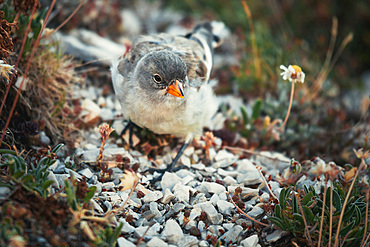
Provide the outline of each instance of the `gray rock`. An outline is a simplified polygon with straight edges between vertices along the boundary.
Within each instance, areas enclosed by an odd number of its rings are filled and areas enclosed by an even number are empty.
[[[173,188],[177,183],[181,183],[182,181],[182,179],[174,173],[165,172],[162,178],[161,182],[161,186],[163,191],[167,189],[165,188],[169,188],[171,192]]]
[[[0,198],[5,198],[11,191],[11,189],[7,187],[0,187]]]
[[[135,247],[137,246],[123,237],[119,237],[117,240],[117,243],[119,247]]]
[[[254,207],[253,208],[253,209],[247,213],[247,214],[253,218],[256,218],[264,213],[264,210],[261,208],[257,206],[256,206]]]
[[[49,172],[48,176],[47,177],[48,179],[54,181],[54,182],[51,186],[57,189],[59,189],[59,183],[54,173],[53,172]]]
[[[254,235],[253,235],[247,238],[242,241],[241,240],[241,245],[244,247],[257,247],[258,243],[258,235],[256,234]]]
[[[169,203],[173,198],[175,198],[174,194],[171,192],[169,188],[165,188],[167,189],[164,191],[163,199],[162,197],[162,203],[165,204]]]
[[[180,184],[176,184],[173,189],[175,198],[180,202],[184,202],[189,203],[189,192],[191,188],[188,186],[187,186]]]
[[[197,238],[195,236],[185,235],[180,246],[183,247],[188,247],[197,246],[198,242],[199,242]]]
[[[112,110],[107,108],[101,108],[100,113],[100,118],[104,121],[109,121],[114,119],[114,114]]]
[[[83,176],[84,176],[88,179],[92,178],[94,174],[89,168],[85,168],[85,169],[79,171],[78,173]]]
[[[166,239],[169,243],[173,244],[178,245],[180,244],[182,239],[184,235],[180,226],[175,220],[174,220],[171,219],[166,222],[165,227],[162,233],[162,237]]]
[[[211,202],[203,202],[205,203],[201,203],[194,205],[194,208],[201,208],[207,215],[207,219],[213,224],[221,224],[223,219],[222,215],[218,213],[214,206],[213,206]]]
[[[274,232],[268,235],[267,234],[266,240],[268,243],[272,243],[277,241],[286,233],[280,230],[275,230]]]
[[[48,137],[44,131],[41,131],[40,134],[40,142],[45,145],[49,145],[51,141],[49,137]]]
[[[210,201],[215,207],[217,204],[217,203],[220,199],[218,195],[217,194],[213,194],[211,198],[210,197]]]
[[[145,231],[147,231],[145,237],[149,237],[147,238],[153,237],[158,235],[158,231],[159,231],[161,227],[159,223],[155,223],[154,225],[150,227],[149,226],[145,226],[137,227],[135,230],[135,235],[138,237],[142,237],[144,235]],[[149,227],[149,230],[147,232],[148,227]]]
[[[204,193],[211,193],[218,194],[222,193],[226,191],[225,187],[217,183],[213,182],[202,182],[199,188],[200,191]]]
[[[119,221],[123,223],[123,228],[122,226],[121,232],[125,234],[129,234],[134,232],[135,228],[128,223],[127,223],[125,219],[121,218]]]
[[[95,162],[97,157],[98,157],[100,150],[99,152],[99,148],[93,148],[95,149],[90,149],[86,151],[83,152],[83,155],[84,161],[89,162]]]
[[[217,202],[217,206],[219,210],[222,214],[225,214],[230,215],[231,213],[231,211],[234,207],[235,206],[231,203],[226,201],[220,200],[218,201]]]
[[[237,239],[240,233],[242,232],[243,228],[239,225],[235,225],[233,228],[228,231],[223,235],[219,238],[222,239],[225,241],[226,245],[228,245],[235,242]]]
[[[55,176],[58,182],[60,188],[64,188],[64,181],[70,177],[70,175],[68,174],[55,174]]]
[[[258,196],[259,190],[260,189],[253,189],[245,187],[239,186],[228,186],[228,191],[232,193],[234,193],[235,189],[238,187],[240,187],[242,190],[242,192],[240,196],[243,198],[245,197],[252,196],[252,197],[254,196]]]
[[[176,203],[175,205],[174,203],[173,209],[175,213],[177,213],[184,209],[185,207],[186,206],[182,203]]]
[[[219,168],[218,170],[217,168],[217,173],[222,176],[237,177],[237,176],[239,173],[238,171],[234,170],[228,171],[221,168]]]
[[[166,247],[169,245],[161,239],[157,237],[153,237],[147,244],[146,246],[149,247]]]
[[[222,225],[224,229],[228,231],[234,227],[236,225],[233,223],[225,223]]]
[[[144,203],[153,202],[158,200],[162,198],[163,196],[162,192],[158,191],[152,191],[143,198]]]

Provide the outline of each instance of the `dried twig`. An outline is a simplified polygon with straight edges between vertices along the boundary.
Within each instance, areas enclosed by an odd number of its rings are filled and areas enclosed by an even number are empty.
[[[230,150],[235,151],[239,151],[254,155],[266,158],[274,161],[278,161],[286,163],[290,163],[290,161],[282,160],[277,158],[273,158],[269,156],[261,154],[258,152],[257,152],[250,150],[236,147],[224,146],[224,148]]]
[[[230,195],[230,192],[227,192],[228,195],[230,200],[235,207],[237,208],[238,212],[242,214],[248,218],[249,219],[261,225],[268,227],[269,225],[262,223],[248,215],[237,206],[233,200]]]
[[[327,191],[327,184],[328,180],[329,179],[325,178],[325,184],[324,188],[323,201],[321,217],[320,228],[319,232],[318,247],[322,246],[321,245],[321,241],[323,228],[323,224],[325,211],[326,195]],[[329,237],[331,237],[330,235]]]

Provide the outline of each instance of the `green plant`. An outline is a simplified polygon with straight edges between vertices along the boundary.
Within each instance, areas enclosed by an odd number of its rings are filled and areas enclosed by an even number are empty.
[[[32,192],[36,191],[39,195],[45,198],[49,197],[49,192],[48,187],[55,181],[48,179],[49,172],[48,168],[56,162],[56,154],[63,146],[63,144],[58,144],[55,148],[51,150],[47,150],[45,154],[37,161],[33,162],[26,162],[24,158],[15,151],[11,150],[0,150],[2,161],[0,167],[7,167],[9,176],[14,183],[0,183],[0,186],[7,187],[14,189],[16,185],[20,185],[27,190]]]
[[[109,225],[106,227],[102,229],[99,229],[99,231],[95,231],[97,236],[95,242],[94,240],[94,245],[95,243],[97,247],[107,247],[116,246],[116,243],[119,236],[121,232],[122,226],[123,228],[123,224],[121,221],[120,224],[114,229]]]
[[[289,188],[283,188],[280,193],[279,202],[275,207],[273,216],[268,219],[282,230],[291,232],[295,235],[302,235],[307,234],[306,238],[312,238],[312,241],[318,242],[319,232],[315,229],[319,228],[321,220],[323,220],[322,242],[323,246],[327,246],[330,238],[333,243],[336,236],[329,235],[330,227],[338,227],[339,217],[344,207],[344,203],[347,192],[341,183],[336,180],[332,193],[332,201],[330,198],[330,188],[327,189],[325,204],[323,205],[323,200],[322,196],[318,195],[313,187],[304,187],[304,191],[297,190]],[[363,196],[355,192],[348,201],[344,210],[344,214],[342,226],[339,233],[340,240],[347,246],[360,246],[361,240],[368,222],[364,222],[366,211],[366,203]],[[333,208],[332,223],[330,223],[330,204]],[[323,219],[321,214],[323,206],[325,208]]]

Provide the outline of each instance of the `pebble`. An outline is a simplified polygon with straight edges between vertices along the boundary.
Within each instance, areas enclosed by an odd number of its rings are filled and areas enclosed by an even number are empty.
[[[194,208],[196,208],[200,207],[207,215],[207,219],[213,224],[221,224],[223,219],[222,215],[218,213],[216,209],[211,202],[203,202],[205,203],[201,203],[194,205]]]
[[[204,193],[208,192],[209,193],[219,194],[224,192],[226,191],[225,187],[217,183],[213,182],[202,182],[202,183],[199,188],[200,191]]]
[[[161,186],[162,190],[166,190],[166,188],[170,189],[171,192],[173,188],[177,183],[181,183],[182,181],[182,179],[174,173],[165,172],[162,178],[161,182]]]
[[[226,245],[228,245],[235,242],[237,239],[240,233],[242,232],[243,228],[239,225],[235,225],[233,228],[228,231],[223,235],[219,238],[222,239],[225,241]]]
[[[163,204],[167,204],[168,203],[174,198],[175,198],[175,195],[171,192],[169,188],[166,188],[166,189],[163,196],[162,201]]]
[[[91,177],[95,174],[88,168],[86,168],[84,169],[79,171],[78,173],[83,176],[84,176],[88,179],[93,178]]]
[[[147,244],[146,246],[149,247],[166,247],[169,245],[166,242],[161,239],[157,237],[153,237]]]
[[[222,214],[230,215],[231,213],[231,211],[234,207],[235,206],[231,203],[223,200],[219,200],[218,202],[217,200],[217,207]]]
[[[153,202],[158,200],[162,198],[163,196],[162,192],[160,191],[152,191],[143,198],[143,202],[146,203]]]
[[[177,245],[180,245],[182,239],[184,235],[180,226],[175,220],[171,219],[166,222],[165,227],[162,233],[162,237],[166,239],[169,243]]]
[[[285,233],[283,231],[279,230],[275,230],[274,232],[268,235],[267,234],[266,240],[268,243],[272,243],[278,241]]]
[[[244,247],[257,247],[258,243],[258,235],[256,234],[254,235],[253,235],[241,241],[241,245]]]
[[[123,237],[119,237],[117,240],[117,243],[119,247],[134,247],[137,246]]]

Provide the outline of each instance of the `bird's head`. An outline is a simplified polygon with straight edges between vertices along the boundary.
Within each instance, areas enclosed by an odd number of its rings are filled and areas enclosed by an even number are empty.
[[[138,63],[133,75],[133,79],[138,82],[139,86],[144,89],[147,89],[148,93],[155,95],[159,94],[164,95],[171,94],[168,96],[175,96],[180,98],[184,98],[183,86],[187,79],[187,68],[185,63],[179,56],[172,52],[166,51],[157,51],[146,54]]]

